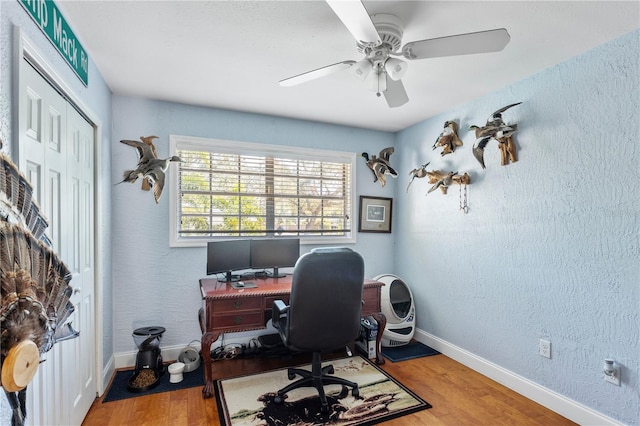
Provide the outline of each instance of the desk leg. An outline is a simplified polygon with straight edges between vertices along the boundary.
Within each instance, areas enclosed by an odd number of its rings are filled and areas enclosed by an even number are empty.
[[[203,398],[211,398],[213,394],[213,363],[211,357],[211,346],[213,342],[217,340],[220,334],[219,332],[206,332],[203,336],[201,349],[204,365],[205,386],[202,391]]]
[[[386,317],[381,311],[372,315],[376,321],[378,325],[378,331],[376,339],[376,364],[384,364],[385,362],[384,358],[382,354],[382,348],[381,343],[383,332],[386,326]]]

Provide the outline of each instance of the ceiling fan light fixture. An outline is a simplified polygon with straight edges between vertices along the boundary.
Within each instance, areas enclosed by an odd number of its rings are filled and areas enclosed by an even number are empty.
[[[386,91],[387,87],[387,79],[386,81],[387,74],[383,71],[378,71],[374,73],[368,78],[370,86],[370,91],[376,92],[377,96],[380,96],[382,92]]]
[[[397,108],[407,103],[409,99],[401,79],[406,74],[408,63],[395,57],[411,60],[494,52],[502,51],[509,42],[510,38],[508,31],[504,28],[413,41],[402,45],[404,24],[397,16],[389,14],[377,14],[369,15],[362,0],[325,0],[355,39],[358,50],[365,56],[359,61],[345,61],[306,72],[280,81],[280,86],[292,86],[322,77],[347,68],[351,68],[351,73],[360,80],[365,82],[378,97],[384,95],[389,108]]]
[[[396,58],[388,58],[384,66],[387,73],[391,79],[395,81],[399,80],[403,77],[406,72],[407,68],[407,62],[403,61]]]
[[[366,58],[355,64],[352,68],[353,75],[354,75],[359,79],[364,81],[368,77],[372,70],[373,66],[371,62]]]

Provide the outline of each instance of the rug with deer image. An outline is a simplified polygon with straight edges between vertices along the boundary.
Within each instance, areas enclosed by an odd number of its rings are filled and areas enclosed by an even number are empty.
[[[216,398],[221,424],[227,426],[319,425],[367,425],[374,424],[431,407],[428,403],[390,376],[369,360],[358,356],[323,362],[323,366],[331,363],[334,367],[334,375],[358,383],[359,387],[359,396],[354,398],[351,391],[347,392],[339,385],[324,386],[330,408],[328,413],[322,413],[320,401],[315,388],[299,388],[289,392],[284,402],[278,404],[274,402],[276,392],[290,383],[286,368],[215,381]],[[310,370],[311,364],[296,367]]]

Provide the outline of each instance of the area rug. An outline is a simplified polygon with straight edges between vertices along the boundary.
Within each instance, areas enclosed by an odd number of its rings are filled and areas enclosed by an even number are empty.
[[[382,352],[383,356],[393,362],[401,361],[423,357],[440,354],[441,353],[417,341],[412,341],[405,345],[393,347],[383,347]]]
[[[272,402],[276,392],[291,382],[288,378],[286,368],[250,375],[215,381],[216,398],[221,424],[225,426],[290,425],[370,425],[432,407],[431,405],[405,387],[368,360],[359,356],[323,362],[323,366],[331,363],[334,367],[334,375],[359,383],[359,398],[354,398],[349,391],[347,395],[341,394],[341,385],[328,385],[325,389],[330,408],[329,413],[320,413],[320,400],[314,388],[301,388],[290,391],[284,403],[278,404]],[[308,370],[312,367],[308,364],[298,367]]]
[[[160,377],[160,381],[158,385],[152,389],[139,393],[131,392],[127,389],[128,381],[132,377],[134,370],[117,371],[115,376],[105,396],[102,401],[104,403],[129,398],[176,390],[199,386],[204,386],[204,380],[203,363],[196,369],[187,373],[183,373],[183,380],[178,383],[169,383],[170,375],[167,371]]]

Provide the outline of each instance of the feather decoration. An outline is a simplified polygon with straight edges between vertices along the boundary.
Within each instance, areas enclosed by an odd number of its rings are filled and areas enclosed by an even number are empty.
[[[0,152],[0,218],[8,221],[12,223],[22,223],[33,235],[36,239],[48,241],[44,233],[48,226],[48,222],[41,213],[39,205],[33,197],[33,189],[27,178],[21,173],[10,159]]]
[[[73,338],[79,335],[68,321],[75,308],[69,300],[74,290],[69,286],[72,276],[69,270],[51,249],[51,243],[45,232],[48,224],[33,196],[33,189],[28,180],[8,157],[0,151],[0,377],[2,386],[13,412],[12,425],[23,425],[26,414],[26,388],[36,372],[42,354],[50,350],[57,341]]]
[[[53,251],[21,226],[0,220],[0,278],[1,298],[0,315],[2,335],[0,343],[0,356],[4,359],[12,347],[21,341],[27,339],[32,340],[37,346],[41,354],[50,350],[58,338],[68,338],[78,334],[69,324],[65,324],[74,308],[70,300],[73,291],[69,283],[72,276],[69,270]]]

